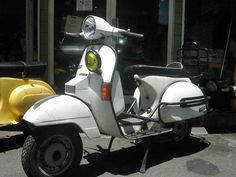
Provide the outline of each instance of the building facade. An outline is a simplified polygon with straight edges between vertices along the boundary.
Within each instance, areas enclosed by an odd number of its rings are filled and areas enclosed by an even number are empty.
[[[144,40],[127,39],[125,46],[121,50],[121,55],[124,65],[135,64],[150,64],[163,66],[173,61],[176,61],[176,51],[187,41],[193,41],[198,42],[201,47],[212,48],[219,50],[224,51],[227,40],[228,31],[229,27],[233,0],[229,0],[223,2],[219,0],[149,0],[146,2],[139,0],[135,1],[113,0],[34,0],[17,1],[11,0],[7,2],[3,1],[0,10],[1,15],[0,22],[8,24],[4,25],[14,29],[12,33],[18,33],[17,29],[23,32],[21,39],[25,39],[25,45],[21,46],[22,50],[19,57],[21,60],[32,61],[46,61],[48,64],[47,81],[52,84],[55,82],[55,71],[58,64],[67,63],[72,59],[78,62],[80,55],[72,51],[68,52],[62,51],[62,47],[66,44],[75,45],[82,50],[85,45],[84,41],[65,36],[66,30],[72,30],[79,29],[83,18],[88,15],[95,15],[104,18],[111,24],[118,27],[145,34]],[[3,9],[12,9],[11,22],[8,21],[9,13]],[[2,34],[8,32],[2,30]],[[5,20],[3,16],[7,16]]]

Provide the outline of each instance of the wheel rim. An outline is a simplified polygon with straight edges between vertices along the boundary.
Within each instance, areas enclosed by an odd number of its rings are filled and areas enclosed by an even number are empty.
[[[176,142],[180,141],[184,139],[188,131],[188,122],[184,121],[179,121],[181,122],[177,122],[174,124],[173,131],[174,135],[174,139]]]
[[[72,162],[74,155],[74,148],[72,143],[68,137],[61,135],[54,135],[54,136],[47,138],[40,146],[36,156],[37,160],[37,164],[39,169],[42,173],[45,173],[51,175],[58,175],[62,173],[68,169]]]

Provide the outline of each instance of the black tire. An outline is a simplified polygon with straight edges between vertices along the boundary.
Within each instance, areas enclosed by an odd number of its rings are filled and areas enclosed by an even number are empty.
[[[175,143],[181,143],[185,141],[190,137],[192,126],[191,121],[179,121],[172,124],[173,131],[172,136],[172,141]]]
[[[77,168],[80,163],[82,156],[82,142],[80,136],[78,132],[74,132],[69,129],[65,127],[54,127],[49,129],[45,130],[40,134],[36,136],[29,135],[26,139],[23,147],[21,159],[23,168],[28,177],[66,177],[71,175]]]

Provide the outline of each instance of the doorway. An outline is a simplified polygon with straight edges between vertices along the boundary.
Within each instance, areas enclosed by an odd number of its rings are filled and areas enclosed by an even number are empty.
[[[131,38],[127,40],[127,46],[125,46],[125,50],[123,52],[123,59],[127,60],[126,64],[141,64],[162,65],[166,65],[167,59],[166,60],[167,48],[168,24],[168,0],[151,0],[146,3],[144,1],[140,0],[135,1],[135,3],[131,1],[117,0],[116,5],[116,9],[117,27],[124,29],[129,29],[135,32],[144,34],[144,39],[140,40],[135,39]]]

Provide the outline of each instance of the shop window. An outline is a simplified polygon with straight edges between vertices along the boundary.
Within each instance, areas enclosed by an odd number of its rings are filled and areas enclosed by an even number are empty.
[[[76,67],[79,63],[83,52],[86,46],[88,41],[85,40],[81,37],[73,37],[64,34],[67,32],[80,32],[81,25],[84,18],[88,15],[94,15],[99,16],[106,19],[106,0],[55,0],[54,29],[54,55],[55,71],[54,76],[55,80],[55,84],[58,89],[63,92],[65,83],[72,78],[75,73]]]
[[[1,26],[0,31],[0,61],[10,61],[25,60],[25,1],[13,1],[9,0],[11,1],[1,1],[0,10],[0,22]]]
[[[144,34],[144,38],[140,40],[132,38],[126,38],[126,44],[123,50],[120,54],[120,58],[124,61],[125,65],[136,64],[143,64],[162,65],[166,65],[167,42],[168,20],[168,0],[159,0],[161,1],[151,0],[147,3],[141,0],[136,0],[134,4],[132,1],[117,0],[117,23],[118,27],[125,29],[129,29],[132,31]]]

